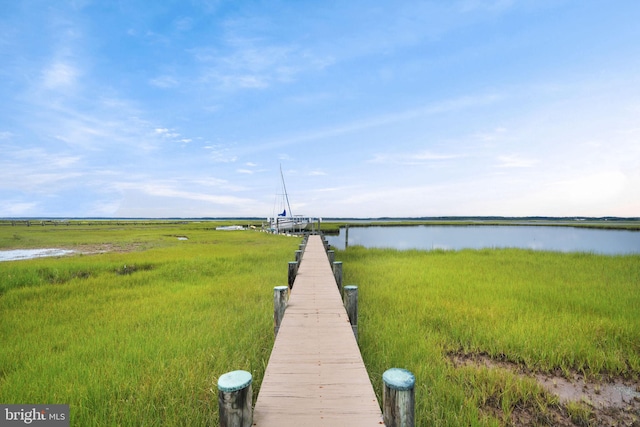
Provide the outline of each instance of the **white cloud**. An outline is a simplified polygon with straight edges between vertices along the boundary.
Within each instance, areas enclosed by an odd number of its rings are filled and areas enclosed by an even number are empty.
[[[526,158],[518,155],[503,155],[496,158],[499,162],[498,167],[503,168],[528,168],[532,167],[538,163],[537,159]]]
[[[172,76],[163,75],[165,76],[160,76],[152,79],[148,82],[152,85],[161,88],[173,88],[179,86],[180,83],[179,80]]]
[[[224,89],[262,89],[267,88],[270,84],[267,76],[252,74],[228,74],[224,75],[218,74],[212,74],[211,77],[218,81],[220,87]]]
[[[0,217],[10,217],[29,216],[33,214],[38,206],[38,202],[24,202],[16,200],[9,200],[0,202]]]
[[[439,153],[428,150],[422,150],[415,152],[408,152],[400,153],[396,152],[386,153],[380,153],[374,154],[374,157],[369,161],[370,163],[385,164],[416,165],[420,165],[436,161],[449,160],[462,157],[461,155],[455,154]]]
[[[503,138],[507,134],[507,129],[503,127],[497,127],[494,129],[489,131],[485,131],[474,133],[473,137],[480,140],[484,142],[491,142],[499,140]]]
[[[84,174],[78,167],[83,156],[52,152],[41,148],[11,150],[8,146],[4,151],[4,157],[0,162],[0,168],[3,172],[3,178],[0,182],[0,188],[13,189],[29,192],[46,193],[50,192],[51,185],[55,185],[61,188],[76,184],[76,180]]]
[[[213,161],[221,163],[232,163],[237,161],[237,155],[231,153],[230,148],[220,144],[213,145],[207,145],[202,148],[209,152],[209,156]]]
[[[543,182],[538,190],[524,194],[513,199],[513,205],[520,215],[543,215],[570,216],[574,215],[595,216],[623,215],[636,216],[628,207],[633,205],[637,208],[640,204],[637,198],[629,197],[634,191],[634,185],[640,184],[620,171],[604,171],[580,176],[572,176]]]
[[[72,65],[64,62],[56,61],[43,70],[43,86],[48,89],[67,89],[75,84],[80,73],[78,69]]]

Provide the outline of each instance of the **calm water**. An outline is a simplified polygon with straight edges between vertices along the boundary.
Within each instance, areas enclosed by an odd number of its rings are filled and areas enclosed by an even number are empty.
[[[10,261],[21,260],[44,257],[61,256],[70,254],[74,252],[73,250],[69,250],[50,248],[43,249],[32,249],[10,250],[4,250],[0,251],[0,262],[5,261]]]
[[[594,229],[552,226],[379,226],[349,227],[348,246],[359,245],[369,248],[422,249],[424,250],[439,249],[451,250],[513,247],[529,249],[568,252],[590,252],[610,255],[640,253],[640,231]],[[328,243],[339,249],[345,249],[345,229],[341,229],[339,236],[327,236]]]

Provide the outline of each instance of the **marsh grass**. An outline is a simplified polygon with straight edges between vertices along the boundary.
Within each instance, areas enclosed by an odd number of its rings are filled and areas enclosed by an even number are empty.
[[[114,250],[106,253],[0,263],[0,401],[4,403],[70,403],[72,425],[92,426],[113,425],[217,425],[216,377],[230,370],[245,369],[254,374],[254,395],[258,392],[273,343],[272,326],[272,287],[286,283],[286,262],[291,260],[300,239],[249,232],[215,232],[212,223],[123,225],[106,223],[92,226],[0,227],[0,248],[64,247],[73,248],[107,247]],[[450,354],[481,354],[535,372],[581,372],[590,378],[620,376],[637,380],[640,372],[640,257],[536,252],[523,250],[437,251],[392,251],[353,247],[337,253],[336,259],[343,261],[344,284],[359,284],[360,348],[379,397],[382,372],[393,366],[409,368],[416,375],[417,425],[508,425],[523,412],[540,424],[553,424],[551,414],[560,404],[532,379],[520,376],[509,369],[453,365]],[[575,404],[564,409],[578,423],[592,420],[588,408]],[[188,241],[178,241],[176,236],[188,236]]]
[[[72,425],[92,426],[113,425],[217,425],[216,377],[230,370],[245,369],[254,374],[254,391],[258,390],[273,343],[272,324],[272,288],[286,283],[287,265],[300,240],[254,232],[216,232],[191,224],[179,232],[189,236],[189,242],[165,237],[176,227],[113,229],[111,236],[107,227],[61,237],[62,244],[142,242],[149,250],[120,253],[109,253],[0,263],[1,294],[0,300],[0,400],[4,403],[70,403]],[[37,242],[44,230],[32,226],[20,241]],[[56,240],[44,234],[43,246],[51,245]]]
[[[384,370],[394,366],[408,368],[417,376],[417,418],[425,425],[479,425],[510,424],[512,412],[525,410],[542,419],[559,403],[545,392],[535,381],[508,370],[473,366],[455,367],[448,358],[449,354],[485,354],[494,360],[509,362],[527,372],[579,372],[590,378],[620,376],[637,380],[640,374],[640,318],[637,310],[640,305],[640,257],[538,252],[514,249],[446,252],[401,251],[352,247],[335,255],[344,262],[344,284],[359,284],[359,315],[360,347],[376,391],[380,397],[380,378]]]

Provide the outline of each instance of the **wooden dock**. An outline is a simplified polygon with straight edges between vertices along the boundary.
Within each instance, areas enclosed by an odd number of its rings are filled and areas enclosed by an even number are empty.
[[[253,412],[253,425],[258,427],[373,426],[384,425],[381,410],[365,367],[335,280],[321,237],[313,234],[308,240],[293,286],[283,320],[280,326]]]

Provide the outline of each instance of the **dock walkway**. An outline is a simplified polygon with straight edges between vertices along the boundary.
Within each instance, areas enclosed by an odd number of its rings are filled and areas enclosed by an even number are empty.
[[[253,425],[258,427],[375,426],[383,425],[381,410],[365,367],[320,236],[312,234],[308,240],[293,286],[283,320],[280,326],[253,412]]]

